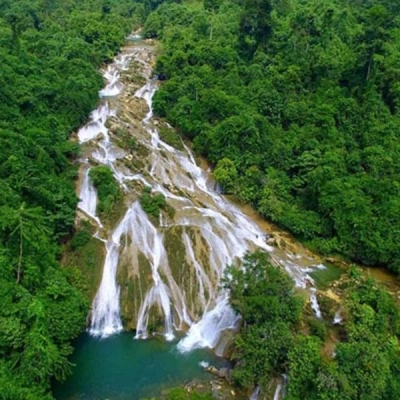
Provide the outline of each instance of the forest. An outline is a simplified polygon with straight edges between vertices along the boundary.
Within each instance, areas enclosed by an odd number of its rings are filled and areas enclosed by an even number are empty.
[[[400,129],[399,118],[400,86],[400,5],[390,0],[351,1],[347,0],[244,0],[205,0],[160,5],[145,23],[145,36],[160,38],[162,45],[156,68],[158,75],[166,80],[154,101],[155,112],[173,123],[184,136],[192,140],[196,150],[212,162],[215,176],[222,186],[224,191],[254,205],[261,214],[291,232],[311,248],[323,254],[339,255],[362,264],[385,267],[396,273],[400,273]]]
[[[308,313],[302,296],[293,291],[293,283],[287,275],[271,263],[263,252],[245,255],[241,268],[231,268],[227,271],[231,276],[224,285],[230,292],[232,306],[243,318],[239,334],[235,337],[235,346],[232,357],[235,362],[233,381],[239,387],[252,387],[259,385],[265,389],[272,378],[287,374],[286,400],[394,400],[400,397],[399,375],[400,360],[398,339],[400,332],[400,316],[398,304],[389,293],[371,278],[367,278],[357,269],[352,269],[340,286],[342,294],[341,313],[345,320],[336,326],[332,323],[335,307],[326,299],[320,303],[325,319],[316,319],[313,313]]]
[[[161,40],[160,55],[154,72],[164,81],[154,100],[155,112],[175,125],[181,134],[193,141],[196,151],[213,162],[215,176],[225,191],[255,206],[261,214],[294,233],[302,241],[323,254],[337,254],[367,265],[383,266],[399,274],[400,270],[400,149],[399,131],[400,73],[400,6],[388,0],[203,0],[171,1],[153,0],[0,0],[0,299],[0,400],[51,400],[51,380],[63,380],[73,369],[68,359],[73,349],[71,343],[85,328],[89,302],[85,294],[88,283],[77,268],[61,268],[62,247],[73,238],[77,198],[74,185],[80,148],[70,138],[96,105],[102,80],[97,68],[111,60],[130,31],[144,24],[144,35]],[[399,398],[399,309],[389,294],[356,272],[344,288],[346,321],[334,356],[325,354],[326,327],[309,321],[304,325],[304,303],[294,293],[291,281],[259,254],[247,256],[243,262],[247,269],[233,272],[234,279],[226,283],[234,309],[242,315],[245,322],[236,340],[234,381],[241,388],[263,383],[284,372],[289,374],[288,399],[370,400]],[[97,169],[92,177],[101,177],[105,172]],[[265,327],[273,340],[266,342]]]
[[[288,230],[309,247],[322,254],[340,256],[364,265],[381,266],[400,274],[400,68],[400,5],[387,0],[365,1],[333,0],[217,0],[187,1],[177,4],[162,4],[147,18],[143,33],[148,37],[160,39],[161,47],[155,70],[163,84],[154,99],[154,109],[157,115],[168,120],[193,142],[195,150],[212,162],[214,175],[225,192],[253,205],[262,215]],[[231,305],[242,317],[241,329],[236,337],[232,358],[234,362],[233,381],[238,387],[249,388],[259,385],[265,390],[273,379],[285,374],[287,378],[286,400],[367,400],[400,398],[399,373],[399,305],[387,291],[353,268],[340,286],[344,322],[338,327],[333,325],[332,304],[328,301],[322,305],[325,320],[318,320],[308,312],[304,300],[293,291],[293,283],[262,254],[247,255],[240,269],[230,268],[226,287],[231,293]]]
[[[77,200],[74,183],[78,169],[73,161],[80,155],[76,142],[69,140],[70,136],[86,119],[98,100],[98,90],[104,85],[98,70],[100,65],[112,59],[129,32],[143,23],[145,17],[156,5],[153,1],[76,0],[66,1],[50,0],[0,0],[0,7],[0,270],[0,398],[6,400],[40,400],[51,399],[50,387],[52,379],[63,380],[73,368],[67,358],[72,352],[71,340],[85,329],[89,302],[84,294],[86,283],[77,269],[60,267],[62,245],[72,237]]]

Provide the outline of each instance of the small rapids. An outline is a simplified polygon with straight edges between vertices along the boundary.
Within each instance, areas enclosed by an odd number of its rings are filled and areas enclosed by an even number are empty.
[[[101,282],[92,305],[89,333],[104,338],[123,329],[121,313],[125,302],[129,304],[125,316],[135,322],[137,339],[144,339],[155,332],[162,333],[167,340],[172,340],[178,331],[187,333],[178,343],[179,351],[186,352],[203,347],[212,348],[218,354],[223,354],[226,343],[224,332],[235,329],[239,319],[229,305],[228,295],[220,286],[225,266],[237,264],[247,251],[262,249],[269,252],[274,261],[280,264],[291,274],[297,286],[305,288],[313,283],[308,273],[318,267],[317,262],[304,255],[285,253],[266,244],[267,234],[238,207],[219,194],[211,175],[198,166],[188,145],[182,144],[183,150],[178,150],[163,141],[159,133],[159,122],[153,117],[152,98],[158,87],[158,82],[150,78],[153,51],[149,46],[139,43],[125,48],[103,74],[107,84],[99,93],[100,105],[91,114],[88,123],[79,130],[78,137],[89,157],[82,165],[79,208],[97,225],[96,239],[104,241],[106,254]],[[112,228],[96,214],[97,194],[89,175],[90,167],[101,164],[108,166],[125,193],[126,213]],[[109,119],[120,124],[147,152],[142,169],[129,168],[125,161],[137,156],[117,146],[118,132],[110,130]],[[152,192],[164,195],[172,214],[162,212],[158,224],[144,212],[139,202],[140,188],[151,187]],[[128,89],[123,77],[135,63],[146,83],[133,91]],[[118,275],[123,269],[134,291],[128,291],[120,285]],[[139,119],[133,111],[139,105],[149,108]],[[320,314],[316,301],[315,292],[311,291],[310,296],[316,316]],[[126,106],[131,100],[132,106]]]
[[[316,318],[320,319],[322,318],[322,314],[320,308],[317,298],[316,294],[316,290],[315,288],[311,288],[310,291],[310,297],[311,307],[316,317]]]
[[[258,400],[259,398],[260,391],[260,387],[257,385],[254,389],[249,399],[250,400]]]

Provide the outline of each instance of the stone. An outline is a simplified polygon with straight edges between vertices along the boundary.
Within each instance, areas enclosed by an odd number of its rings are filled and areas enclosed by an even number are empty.
[[[270,237],[266,240],[266,244],[273,246],[276,245],[276,239],[274,237]]]
[[[229,369],[225,367],[221,368],[220,368],[218,372],[218,376],[222,378],[228,379],[229,373]]]
[[[219,371],[216,367],[212,366],[209,366],[205,369],[209,372],[214,375],[219,376],[220,376]]]

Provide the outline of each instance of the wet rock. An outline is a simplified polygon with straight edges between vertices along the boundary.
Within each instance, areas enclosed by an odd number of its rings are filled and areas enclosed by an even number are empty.
[[[224,400],[224,398],[221,393],[220,393],[218,389],[214,388],[213,388],[211,392],[212,392],[212,398],[215,399],[220,400]]]
[[[205,370],[214,375],[224,380],[229,383],[230,381],[231,383],[231,372],[232,372],[231,368],[227,367],[223,367],[219,369],[213,366],[207,366],[205,369]]]
[[[218,374],[220,378],[225,378],[223,379],[229,380],[230,370],[229,368],[225,367],[219,369]]]
[[[219,376],[219,371],[216,367],[212,366],[208,366],[207,368],[206,366],[206,370],[212,374],[218,376],[219,378],[220,374]]]

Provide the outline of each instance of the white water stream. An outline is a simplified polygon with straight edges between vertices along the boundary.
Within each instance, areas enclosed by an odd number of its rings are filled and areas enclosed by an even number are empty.
[[[249,250],[262,249],[271,253],[271,257],[292,275],[297,285],[304,288],[312,282],[308,274],[318,263],[302,255],[287,254],[267,245],[265,241],[266,233],[237,207],[214,190],[215,184],[209,174],[198,166],[189,148],[185,145],[183,151],[178,151],[160,139],[152,111],[152,98],[157,88],[157,82],[150,79],[151,66],[143,60],[150,51],[145,47],[133,46],[126,49],[104,73],[107,85],[99,94],[102,99],[98,108],[92,112],[89,122],[78,132],[79,142],[90,148],[90,159],[110,167],[128,198],[132,198],[125,214],[115,227],[106,232],[96,214],[97,194],[90,180],[89,169],[85,167],[81,187],[79,208],[99,224],[100,233],[95,236],[104,242],[106,253],[101,283],[93,303],[90,330],[93,335],[104,337],[122,330],[120,303],[120,288],[117,282],[117,271],[123,264],[132,280],[136,278],[132,302],[137,303],[136,312],[132,317],[136,322],[136,338],[146,338],[153,332],[148,323],[154,314],[163,321],[163,334],[167,340],[173,339],[177,331],[187,331],[186,336],[179,341],[178,348],[184,352],[200,347],[210,347],[222,355],[225,345],[222,332],[235,328],[239,318],[229,306],[227,294],[219,287],[226,265],[235,264]],[[124,86],[120,80],[121,71],[126,70],[132,60],[143,65],[147,80],[144,86],[133,95],[146,101],[149,111],[142,120],[138,129],[133,121],[129,128],[135,139],[148,149],[147,166],[139,173],[131,171],[120,162],[127,157],[126,151],[119,149],[113,140],[114,135],[107,128],[107,119],[118,114],[112,107],[118,102],[118,96],[124,95]],[[162,213],[159,226],[154,225],[140,206],[137,194],[132,187],[133,182],[139,185],[151,186],[154,193],[162,193],[166,198],[168,205],[176,211],[172,217]],[[172,235],[181,244],[178,250],[172,251],[169,239]],[[311,292],[313,308],[318,316],[315,293]],[[173,260],[180,256],[178,266]]]
[[[280,398],[280,396],[282,388],[282,383],[278,383],[278,384],[275,391],[274,395],[273,400],[279,400]]]
[[[256,385],[249,399],[250,400],[258,400],[259,398],[260,391],[260,387],[257,385]]]
[[[337,310],[334,316],[333,323],[335,325],[340,325],[342,323],[343,319],[342,315],[341,314],[341,310],[339,310],[341,309]]]
[[[316,317],[316,318],[320,319],[322,318],[322,314],[320,308],[317,298],[316,294],[316,290],[315,288],[311,288],[310,291],[310,297],[311,307]]]
[[[94,220],[100,225],[102,225],[96,214],[97,200],[97,192],[92,183],[89,176],[90,168],[87,168],[85,172],[82,184],[81,191],[81,199],[77,207],[87,214],[90,218]]]

